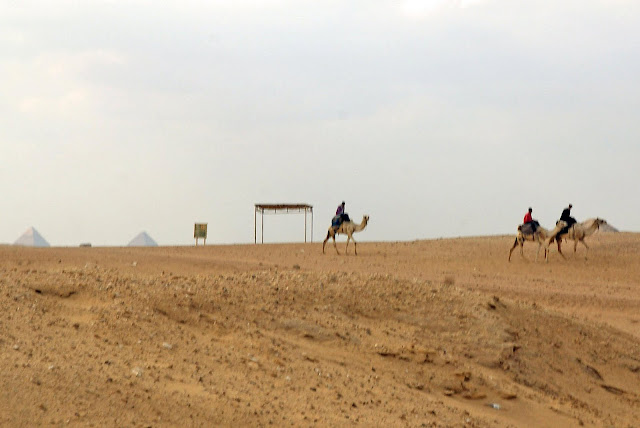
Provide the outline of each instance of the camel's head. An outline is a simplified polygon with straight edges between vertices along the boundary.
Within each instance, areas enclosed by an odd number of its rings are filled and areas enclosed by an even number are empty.
[[[564,228],[568,225],[566,221],[562,220],[558,220],[556,223],[556,229],[559,230],[560,230]]]
[[[607,224],[606,220],[600,218],[596,218],[594,221],[595,224],[598,229],[601,225],[605,225]]]
[[[369,218],[369,216],[368,215],[364,215],[363,218],[363,222],[364,224],[368,224]]]

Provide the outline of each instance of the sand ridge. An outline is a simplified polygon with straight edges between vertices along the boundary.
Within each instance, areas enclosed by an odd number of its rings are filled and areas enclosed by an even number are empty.
[[[4,309],[0,317],[0,378],[0,425],[7,426],[240,426],[638,426],[640,422],[640,234],[619,233],[592,235],[588,261],[581,252],[565,261],[554,251],[549,263],[533,263],[535,245],[525,245],[525,260],[516,255],[507,263],[512,236],[466,238],[390,243],[358,243],[359,256],[322,255],[321,244],[296,244],[139,248],[42,248],[0,247],[0,298]]]

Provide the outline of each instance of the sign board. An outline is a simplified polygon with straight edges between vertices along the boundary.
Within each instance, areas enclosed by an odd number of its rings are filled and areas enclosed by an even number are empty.
[[[196,246],[198,245],[198,241],[199,237],[204,239],[204,243],[206,246],[207,230],[207,223],[196,223],[194,226],[194,237],[196,241]]]
[[[207,237],[207,223],[201,224],[196,223],[194,226],[194,238],[202,238],[206,239]]]

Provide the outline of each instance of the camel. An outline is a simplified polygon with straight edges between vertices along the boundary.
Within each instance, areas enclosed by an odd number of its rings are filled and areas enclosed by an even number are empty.
[[[325,252],[325,245],[329,238],[333,238],[333,243],[337,253],[340,254],[337,248],[335,237],[336,234],[347,234],[347,244],[345,248],[345,254],[347,254],[348,245],[350,240],[353,240],[354,246],[354,251],[357,256],[357,244],[354,238],[352,233],[362,231],[366,227],[369,220],[369,216],[364,214],[361,224],[356,224],[352,221],[344,221],[336,230],[332,225],[328,230],[327,236],[323,243],[323,255]]]
[[[574,240],[574,255],[577,251],[577,245],[579,241],[586,247],[585,259],[586,261],[589,248],[584,240],[586,237],[591,235],[597,231],[602,224],[606,224],[606,220],[598,218],[592,218],[580,223],[576,223],[569,228],[567,232],[557,235],[549,236],[549,244],[556,240],[557,242],[558,252],[566,259],[561,250],[561,242],[563,238]]]
[[[536,254],[536,261],[537,263],[540,248],[544,245],[545,249],[545,260],[548,261],[548,248],[551,242],[545,242],[549,237],[554,236],[563,228],[566,226],[566,222],[560,221],[553,230],[548,230],[541,226],[538,226],[536,232],[532,234],[524,234],[522,231],[522,225],[518,226],[518,233],[515,239],[515,241],[509,253],[509,261],[510,261],[512,253],[516,246],[520,244],[520,254],[524,259],[523,248],[524,241],[538,242],[538,248]]]

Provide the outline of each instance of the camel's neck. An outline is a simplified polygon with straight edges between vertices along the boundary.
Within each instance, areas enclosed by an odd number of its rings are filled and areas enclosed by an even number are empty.
[[[365,218],[364,217],[362,221],[360,224],[356,224],[354,230],[355,232],[361,231],[366,227],[367,223],[367,219]]]
[[[550,230],[545,228],[541,226],[538,226],[537,230],[543,238],[544,239],[554,236],[564,227],[565,223],[563,221],[560,225],[556,225],[553,229]]]
[[[548,235],[550,231],[547,229],[541,226],[538,226],[537,229],[537,231],[543,235]]]
[[[537,228],[537,232],[541,234],[540,235],[546,238],[547,237],[551,235],[555,230],[549,230],[541,226],[538,226]]]
[[[581,224],[582,227],[586,236],[593,234],[597,229],[598,231],[598,224],[596,220],[590,221],[592,220],[588,220],[587,222]]]

